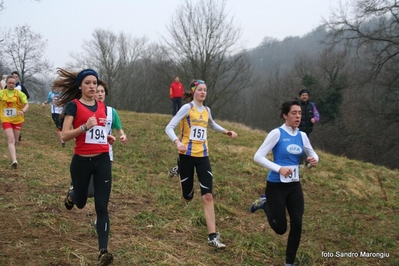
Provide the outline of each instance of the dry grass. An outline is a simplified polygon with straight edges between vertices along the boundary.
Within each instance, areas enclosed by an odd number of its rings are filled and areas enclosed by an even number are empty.
[[[188,204],[181,200],[178,180],[167,177],[167,170],[175,164],[176,151],[163,131],[171,116],[120,111],[120,116],[130,141],[125,147],[118,143],[114,146],[115,158],[113,166],[113,189],[110,202],[111,230],[109,249],[115,256],[114,265],[278,265],[284,264],[285,246],[287,235],[281,236],[274,234],[267,224],[263,213],[248,214],[248,206],[263,192],[266,171],[253,162],[253,156],[267,133],[225,121],[221,124],[238,132],[239,138],[235,140],[214,132],[209,132],[211,151],[210,157],[215,178],[215,189],[217,226],[227,247],[224,251],[216,251],[206,245],[207,232],[197,183],[194,201]],[[73,150],[71,141],[64,150],[57,144],[54,127],[48,109],[44,110],[39,106],[32,105],[22,131],[23,139],[18,148],[19,169],[10,170],[10,161],[4,136],[0,139],[3,155],[0,160],[0,206],[1,214],[0,265],[49,265],[56,266],[95,265],[97,254],[97,236],[92,224],[95,218],[92,198],[84,210],[67,211],[62,204],[69,184],[69,165]],[[398,265],[399,223],[399,173],[382,167],[334,156],[318,150],[321,160],[319,167],[305,170],[302,177],[305,196],[305,212],[302,241],[297,256],[297,265]],[[336,256],[337,252],[364,252],[389,253],[387,258],[344,258]],[[328,258],[323,256],[321,252],[329,252],[334,255]]]

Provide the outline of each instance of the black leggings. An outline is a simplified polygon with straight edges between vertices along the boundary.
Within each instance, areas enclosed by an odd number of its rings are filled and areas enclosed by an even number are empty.
[[[111,163],[108,153],[103,153],[94,157],[84,157],[77,155],[73,156],[70,167],[70,171],[74,189],[73,190],[72,199],[77,208],[81,209],[84,208],[87,202],[89,184],[92,175],[93,175],[94,195],[95,208],[97,216],[97,229],[99,249],[103,248],[107,249],[110,224],[108,212],[108,205],[112,184]]]
[[[188,200],[192,200],[194,195],[194,167],[196,170],[197,174],[200,184],[201,194],[202,196],[208,193],[212,193],[213,179],[210,162],[208,157],[195,157],[179,154],[179,163],[178,167],[180,172],[180,179],[183,197],[184,199]]]
[[[290,218],[290,230],[287,243],[286,252],[286,264],[293,264],[295,260],[301,237],[302,225],[302,219],[304,212],[304,199],[302,189],[300,182],[284,183],[274,183],[268,181],[265,190],[267,201],[263,206],[269,223],[272,229],[278,234],[283,235],[287,230],[286,208]]]
[[[55,113],[52,113],[52,118],[56,126],[60,131],[62,130],[62,126],[59,118],[59,114]]]

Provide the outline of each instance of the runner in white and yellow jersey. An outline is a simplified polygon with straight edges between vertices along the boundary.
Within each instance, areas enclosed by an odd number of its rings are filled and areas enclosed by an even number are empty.
[[[191,90],[189,94],[185,93],[184,97],[194,99],[189,103],[183,105],[167,126],[165,132],[176,145],[179,152],[179,160],[180,180],[183,198],[187,201],[192,201],[194,194],[194,168],[196,171],[200,184],[202,199],[204,207],[205,218],[209,235],[208,240],[208,245],[218,248],[226,248],[225,244],[221,243],[220,236],[216,231],[216,227],[214,206],[214,202],[212,194],[213,176],[209,159],[209,153],[207,137],[207,131],[208,127],[236,139],[237,135],[234,131],[226,130],[215,122],[212,117],[210,109],[203,104],[207,94],[207,88],[205,82],[201,80],[195,80],[191,85]],[[174,129],[180,123],[180,136],[175,135]]]

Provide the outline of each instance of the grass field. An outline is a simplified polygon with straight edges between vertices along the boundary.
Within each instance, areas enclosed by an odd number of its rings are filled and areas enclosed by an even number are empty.
[[[214,191],[217,226],[223,241],[228,247],[221,252],[206,245],[207,233],[197,181],[194,200],[187,204],[181,199],[179,183],[176,177],[169,178],[166,171],[175,164],[177,153],[175,147],[163,131],[171,117],[166,115],[148,114],[119,111],[124,130],[127,134],[129,141],[125,146],[118,142],[114,145],[113,186],[109,207],[111,222],[109,249],[114,255],[114,265],[211,265],[283,265],[287,235],[278,236],[269,227],[262,211],[249,214],[248,207],[264,190],[267,171],[253,162],[253,155],[264,140],[266,133],[233,123],[218,121],[221,125],[238,133],[239,137],[234,140],[214,131],[208,132],[210,147],[210,158],[214,175]],[[96,217],[92,198],[83,210],[66,211],[63,201],[70,182],[69,169],[74,143],[68,142],[64,150],[57,142],[54,125],[49,110],[33,104],[27,113],[22,132],[23,139],[17,149],[19,165],[17,170],[11,170],[11,163],[4,134],[0,139],[0,145],[3,155],[0,159],[0,265],[58,266],[95,265],[97,258],[97,238],[93,223]],[[399,171],[324,153],[316,148],[321,163],[316,167],[302,171],[302,182],[305,198],[305,211],[302,240],[297,255],[296,265],[399,265]]]

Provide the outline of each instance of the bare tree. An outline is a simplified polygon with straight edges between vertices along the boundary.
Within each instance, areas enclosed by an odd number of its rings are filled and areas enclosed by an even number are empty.
[[[116,107],[121,104],[121,99],[125,100],[125,98],[119,98],[129,87],[128,77],[124,70],[133,62],[139,58],[142,49],[146,42],[145,38],[139,39],[135,39],[128,35],[122,32],[118,34],[108,30],[96,29],[92,35],[93,38],[82,45],[83,49],[82,53],[70,55],[75,59],[74,66],[80,68],[90,67],[96,69],[102,79],[104,79],[108,84],[110,88],[109,94],[106,101]]]
[[[132,104],[137,112],[147,112],[168,113],[169,115],[170,110],[169,106],[168,87],[164,85],[171,80],[166,76],[162,76],[163,71],[159,70],[168,69],[167,58],[163,47],[156,44],[151,44],[146,46],[144,50],[142,51],[140,59],[135,62],[128,68],[126,70],[129,77],[130,87],[129,95],[131,95],[131,106]]]
[[[5,4],[5,0],[0,0],[0,12],[6,8]],[[33,1],[40,2],[40,0],[31,0]]]
[[[3,60],[7,62],[9,66],[13,66],[15,70],[19,72],[21,81],[33,95],[37,95],[42,97],[43,91],[43,85],[39,78],[40,75],[46,75],[52,66],[44,57],[44,53],[47,45],[47,40],[44,40],[42,35],[31,30],[30,25],[16,26],[13,30],[6,30],[3,32],[4,40],[0,48],[3,54]]]
[[[394,128],[398,128],[399,118],[399,34],[399,6],[396,0],[352,0],[348,6],[340,6],[325,23],[329,33],[331,44],[335,46],[341,45],[350,51],[349,55],[353,57],[353,73],[351,77],[351,87],[346,96],[351,101],[349,106],[351,110],[350,115],[357,118],[349,123],[349,115],[342,122],[347,125],[348,132],[357,136],[352,146],[352,151],[364,159],[390,166],[397,165],[398,156],[397,149],[397,141],[392,140],[392,136],[396,135]],[[380,139],[376,143],[375,139]]]
[[[147,38],[132,38],[129,34],[123,33],[116,34],[111,31],[96,29],[93,34],[93,38],[83,44],[83,52],[79,54],[71,54],[75,61],[72,67],[81,69],[82,68],[91,67],[97,70],[100,77],[109,83],[109,94],[107,98],[107,103],[117,108],[141,112],[157,112],[161,113],[167,110],[161,101],[167,97],[165,87],[161,85],[165,83],[163,78],[159,77],[161,72],[159,71],[168,59],[164,48],[158,45],[147,44]],[[163,69],[169,69],[169,67],[163,67]]]
[[[105,80],[108,84],[110,88],[114,88],[115,84],[117,80],[117,76],[119,64],[119,56],[117,34],[113,33],[114,32],[98,29],[96,29],[92,35],[93,39],[88,41],[83,44],[83,53],[77,56],[73,56],[79,64],[84,68],[88,67],[93,68],[98,72],[101,78]],[[107,102],[113,102],[114,94],[113,90],[111,90],[107,98]]]
[[[352,7],[342,6],[333,12],[329,20],[325,22],[325,27],[329,30],[329,34],[332,44],[336,45],[340,43],[344,44],[348,48],[354,48],[356,52],[356,59],[369,62],[372,68],[373,78],[380,73],[380,72],[390,61],[395,60],[399,57],[399,4],[393,0],[352,0]]]
[[[346,49],[354,49],[355,67],[361,75],[356,76],[359,88],[363,88],[359,92],[359,96],[368,95],[364,90],[372,90],[373,97],[367,103],[363,100],[366,106],[369,106],[371,112],[386,119],[391,119],[398,116],[399,112],[399,73],[398,69],[399,57],[399,4],[393,0],[353,0],[350,8],[341,6],[337,11],[335,11],[329,20],[325,21],[325,25],[329,30],[332,45],[343,44]],[[399,119],[392,119],[398,124]],[[380,105],[375,108],[376,103]]]
[[[212,106],[213,113],[218,113],[237,93],[250,87],[250,64],[245,53],[239,53],[238,41],[241,35],[240,29],[234,26],[234,19],[229,17],[225,7],[226,1],[206,0],[200,0],[196,3],[190,0],[186,0],[177,11],[167,28],[171,38],[170,39],[164,38],[165,42],[172,53],[170,60],[173,63],[176,74],[188,80],[192,78],[198,78],[206,81],[208,88],[208,94],[206,102],[207,106]]]

